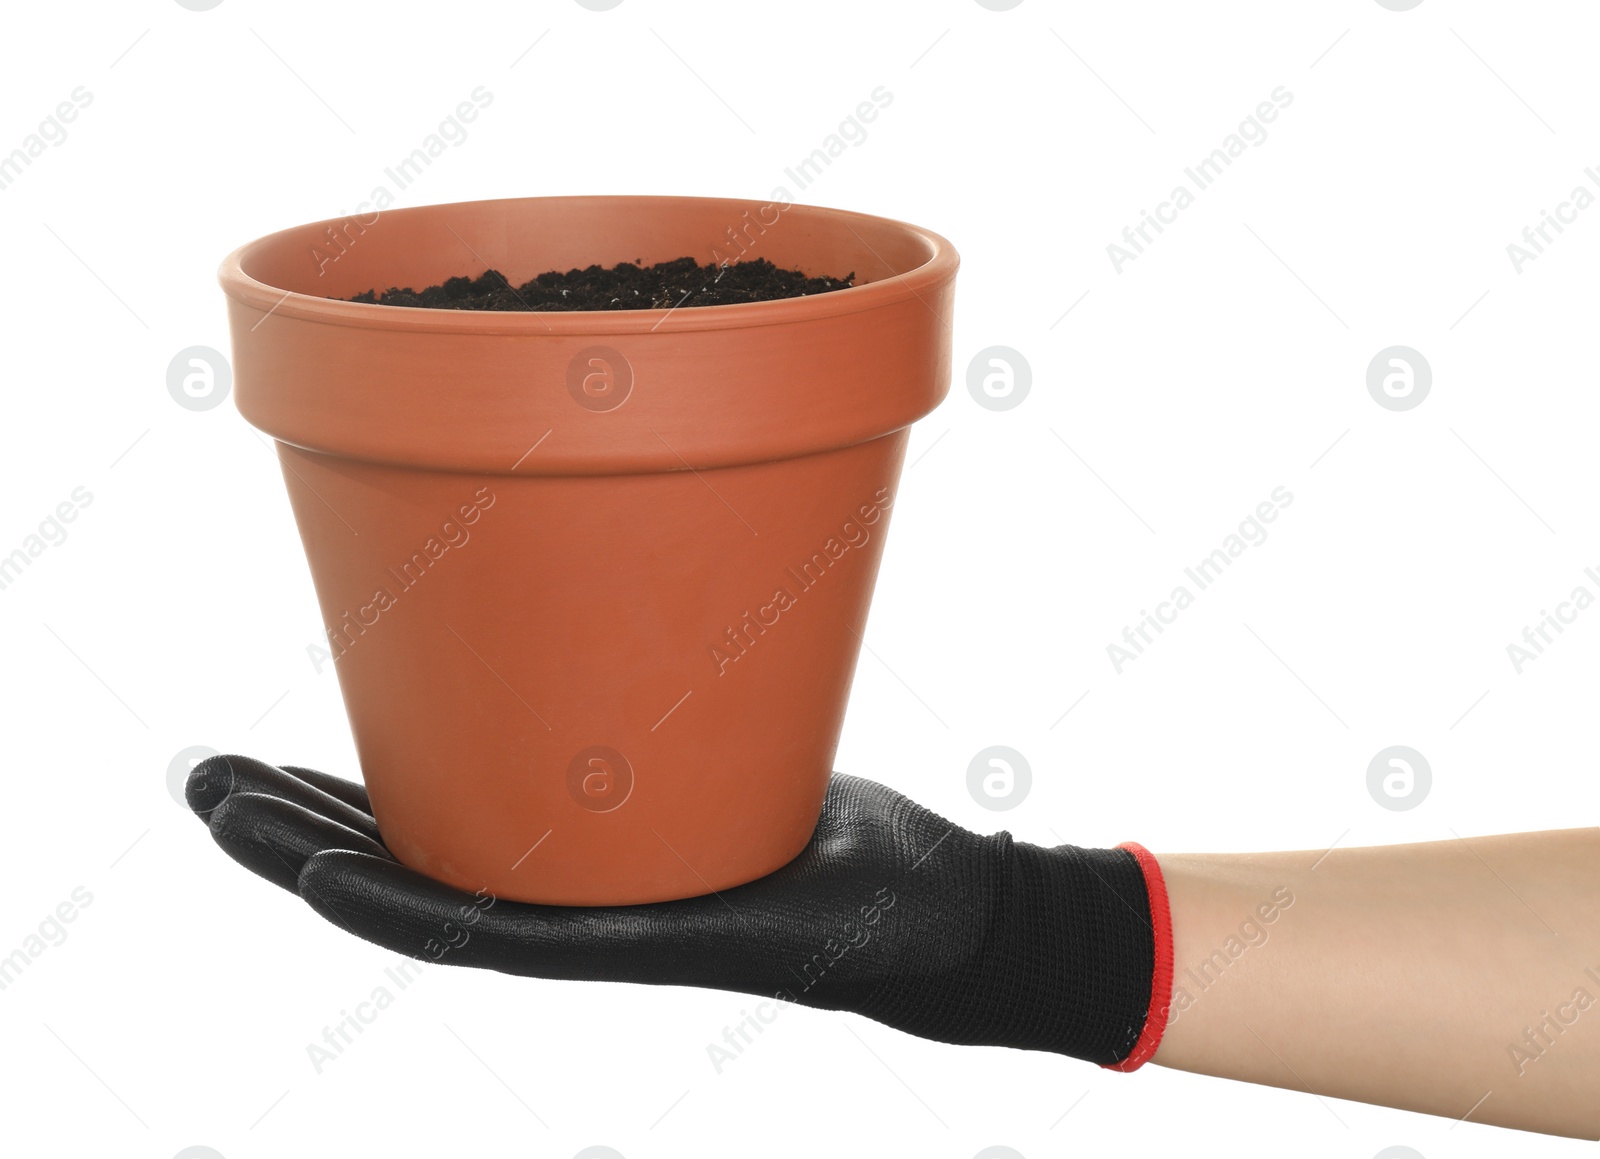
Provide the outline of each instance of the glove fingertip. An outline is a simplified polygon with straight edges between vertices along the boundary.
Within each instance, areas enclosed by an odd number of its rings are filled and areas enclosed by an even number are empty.
[[[211,813],[232,793],[235,782],[233,764],[234,756],[227,754],[220,754],[209,757],[193,766],[185,783],[184,792],[186,804],[203,821],[208,821]]]
[[[299,895],[318,914],[347,932],[389,950],[415,957],[440,936],[447,918],[436,915],[433,892],[452,892],[387,858],[333,848],[311,856],[302,867],[297,884]]]
[[[329,849],[312,855],[307,859],[298,876],[297,889],[303,899],[325,917],[336,920],[326,912],[330,906],[341,905],[347,908],[361,903],[370,892],[369,878],[361,870],[383,863],[384,859],[370,854],[340,849]]]
[[[262,806],[272,806],[272,799],[252,794],[229,795],[205,816],[214,842],[236,862],[274,884],[291,892],[297,890],[297,868],[272,841],[264,839],[257,811]]]

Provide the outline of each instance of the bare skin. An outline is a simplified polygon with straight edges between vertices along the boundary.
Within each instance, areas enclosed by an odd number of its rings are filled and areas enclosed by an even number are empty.
[[[1153,1062],[1167,1067],[1488,1124],[1600,1140],[1600,827],[1394,846],[1257,854],[1171,854],[1158,856],[1171,900],[1175,957],[1172,1019]]]

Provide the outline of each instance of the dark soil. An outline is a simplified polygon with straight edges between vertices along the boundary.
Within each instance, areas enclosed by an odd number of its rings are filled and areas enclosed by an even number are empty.
[[[500,272],[490,269],[478,278],[455,277],[420,291],[409,288],[391,288],[381,293],[374,290],[343,300],[389,306],[466,310],[517,311],[568,311],[684,308],[774,300],[824,293],[853,286],[855,272],[841,278],[809,277],[798,271],[779,268],[763,258],[725,265],[700,265],[693,257],[685,257],[647,267],[626,261],[608,269],[598,265],[566,272],[548,271],[514,288]]]

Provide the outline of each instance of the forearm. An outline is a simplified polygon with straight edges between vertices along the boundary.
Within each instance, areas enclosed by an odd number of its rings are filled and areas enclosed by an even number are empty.
[[[1600,1134],[1600,829],[1581,829],[1396,846],[1262,854],[1159,854],[1171,904],[1175,966],[1170,1023],[1153,1061],[1167,1067],[1504,1126],[1596,1139]]]

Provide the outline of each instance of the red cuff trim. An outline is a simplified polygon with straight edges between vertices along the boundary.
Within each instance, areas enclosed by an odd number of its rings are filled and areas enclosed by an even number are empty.
[[[1142,846],[1132,841],[1116,846],[1132,853],[1138,861],[1146,882],[1154,941],[1154,965],[1150,1001],[1143,1029],[1131,1053],[1120,1063],[1106,1065],[1105,1069],[1128,1072],[1138,1069],[1155,1054],[1167,1026],[1173,984],[1174,958],[1170,907],[1163,875],[1154,856]]]

